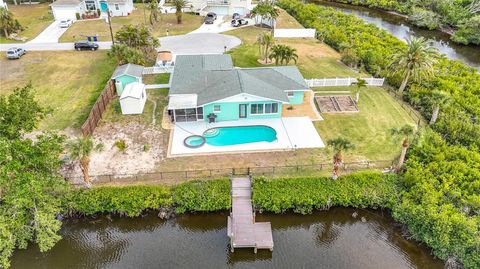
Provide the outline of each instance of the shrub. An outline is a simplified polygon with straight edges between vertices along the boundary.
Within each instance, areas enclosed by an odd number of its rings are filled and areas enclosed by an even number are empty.
[[[79,20],[81,19],[80,13],[75,13],[76,19]]]
[[[439,16],[435,13],[434,12],[417,8],[419,9],[414,9],[413,13],[409,17],[409,21],[418,26],[421,27],[431,30],[439,28],[440,24],[440,20]]]
[[[124,215],[131,217],[138,216],[146,209],[157,209],[161,207],[169,207],[172,203],[170,188],[163,186],[129,186],[127,187],[97,187],[90,189],[86,189],[76,190],[67,195],[64,202],[64,207],[67,214],[77,214],[90,215],[100,213],[114,213]]]
[[[180,213],[196,211],[213,211],[229,209],[231,204],[230,193],[230,185],[229,180],[225,179],[220,179],[222,180],[195,181],[184,183],[177,186],[172,190],[173,202],[177,213]]]
[[[398,200],[398,189],[396,185],[397,180],[395,175],[385,175],[375,172],[361,172],[340,177],[339,179],[335,180],[325,177],[290,178],[286,179],[275,179],[269,180],[262,178],[255,179],[254,183],[253,202],[260,210],[264,210],[279,213],[289,210],[303,214],[310,213],[315,209],[323,209],[332,206],[357,207],[363,208],[392,207]]]
[[[124,139],[120,139],[120,140],[115,141],[114,145],[121,151],[123,152],[127,149],[127,145],[125,140]]]

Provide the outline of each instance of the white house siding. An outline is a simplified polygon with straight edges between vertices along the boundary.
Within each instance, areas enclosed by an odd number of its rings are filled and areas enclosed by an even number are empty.
[[[127,1],[126,3],[122,4],[118,3],[118,4],[113,3],[109,3],[109,8],[111,12],[111,16],[127,16],[132,13],[133,9],[133,1]]]

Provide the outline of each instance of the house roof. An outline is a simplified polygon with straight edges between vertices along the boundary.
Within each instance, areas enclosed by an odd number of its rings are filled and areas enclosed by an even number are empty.
[[[118,66],[113,73],[112,77],[110,78],[114,79],[118,77],[123,75],[127,75],[139,78],[143,76],[142,75],[144,67],[139,65],[133,64],[126,64],[124,65]]]
[[[105,0],[108,2],[106,3],[113,4],[124,4],[128,1],[124,0]]]
[[[127,98],[130,98],[141,99],[141,96],[144,90],[145,86],[143,83],[135,82],[133,82],[126,85],[120,97],[120,100]]]
[[[159,51],[157,57],[157,61],[172,61],[173,56],[171,51]]]
[[[197,94],[197,106],[203,105],[239,94],[244,93],[282,102],[288,102],[286,91],[301,90],[308,88],[296,66],[278,67],[246,68],[234,68],[230,55],[179,55],[176,59],[176,64],[171,83],[170,94]]]
[[[50,6],[76,6],[83,2],[83,0],[56,0],[56,1],[50,4]]]

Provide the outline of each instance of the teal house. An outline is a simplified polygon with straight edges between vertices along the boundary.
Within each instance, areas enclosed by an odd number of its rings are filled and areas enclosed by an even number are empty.
[[[118,96],[121,96],[125,88],[129,83],[136,82],[142,83],[142,75],[144,67],[139,65],[133,64],[126,64],[117,67],[114,72],[111,78],[115,81],[115,84]]]
[[[259,119],[278,118],[282,117],[282,106],[302,104],[304,100],[304,94],[309,88],[300,72],[296,66],[263,67],[255,68],[234,68],[230,55],[178,55],[176,59],[176,64],[171,79],[171,87],[169,93],[168,114],[172,122],[203,121],[211,122],[240,120],[247,119]]]

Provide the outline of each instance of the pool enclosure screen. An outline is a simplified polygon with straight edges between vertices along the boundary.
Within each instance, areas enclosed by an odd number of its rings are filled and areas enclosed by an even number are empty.
[[[177,109],[168,110],[168,113],[173,123],[174,122],[190,122],[194,121],[203,120],[203,107],[199,107],[195,108]]]

